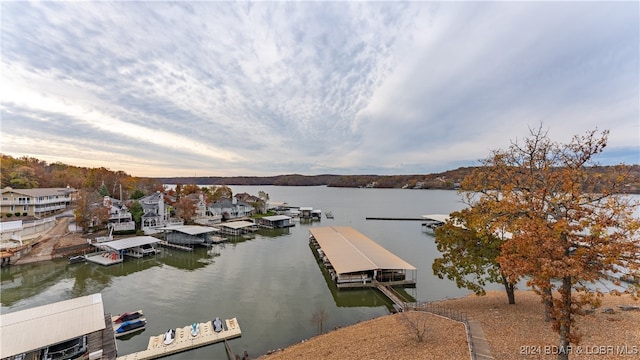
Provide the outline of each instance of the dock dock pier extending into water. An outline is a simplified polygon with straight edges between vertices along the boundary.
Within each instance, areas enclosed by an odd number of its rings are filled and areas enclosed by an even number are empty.
[[[175,338],[171,344],[165,345],[163,341],[164,334],[150,337],[147,349],[142,351],[118,357],[117,360],[131,360],[154,359],[193,349],[239,337],[241,336],[241,330],[236,318],[225,319],[226,328],[219,332],[215,332],[211,321],[198,324],[199,330],[196,336],[191,335],[192,326],[190,325],[184,327],[175,329]]]
[[[395,311],[402,311],[406,300],[393,287],[416,287],[417,269],[353,228],[344,226],[331,226],[329,227],[311,227],[309,240],[311,248],[321,265],[325,267],[338,289],[361,288],[376,288],[393,302]]]

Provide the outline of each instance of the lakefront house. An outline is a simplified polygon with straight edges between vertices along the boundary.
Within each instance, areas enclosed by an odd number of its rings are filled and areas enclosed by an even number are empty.
[[[253,215],[255,211],[254,207],[249,204],[242,201],[238,201],[235,197],[230,200],[226,199],[216,202],[208,204],[208,211],[213,215],[220,215],[225,220],[247,217]]]
[[[170,209],[166,204],[164,200],[164,196],[161,192],[157,192],[150,195],[143,197],[138,200],[143,209],[143,214],[141,218],[141,230],[148,235],[158,233],[162,231],[160,228],[170,225],[178,224],[182,225],[184,221],[172,221],[170,215]]]
[[[37,218],[49,216],[67,208],[77,197],[77,191],[71,187],[61,188],[44,188],[22,189],[14,189],[10,187],[6,187],[2,189],[2,200],[0,203],[0,213],[5,217],[16,216],[17,213],[20,216],[32,216]]]
[[[108,196],[104,196],[103,201],[103,206],[109,208],[109,221],[108,226],[113,228],[114,231],[131,231],[135,230],[135,223],[133,219],[131,214],[128,209],[122,201],[112,198]]]

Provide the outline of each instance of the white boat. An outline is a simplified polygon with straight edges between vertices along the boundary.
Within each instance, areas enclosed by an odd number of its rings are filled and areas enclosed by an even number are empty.
[[[198,335],[199,331],[199,324],[195,323],[193,323],[191,327],[191,336],[193,336],[194,337]]]
[[[170,329],[165,333],[164,338],[164,344],[167,345],[171,344],[174,341],[175,337],[175,331],[174,329]]]

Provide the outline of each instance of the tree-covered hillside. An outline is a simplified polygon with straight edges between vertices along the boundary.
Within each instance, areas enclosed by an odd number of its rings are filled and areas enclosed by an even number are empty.
[[[103,167],[95,168],[78,167],[58,162],[49,164],[36,158],[26,157],[15,158],[7,155],[1,155],[0,170],[0,182],[2,188],[9,186],[14,188],[61,187],[69,186],[78,189],[99,189],[104,184],[109,193],[118,197],[121,186],[125,196],[139,189],[145,193],[162,189],[163,184],[229,185],[266,185],[289,186],[314,186],[390,188],[423,189],[457,189],[459,183],[475,168],[465,167],[436,174],[394,175],[305,175],[295,174],[261,177],[240,176],[230,177],[174,177],[154,178],[134,177],[122,171],[114,171]],[[625,165],[624,167],[630,174],[631,181],[626,185],[627,193],[640,193],[640,165]],[[595,177],[606,177],[613,173],[611,166],[596,166],[588,169],[589,174]]]

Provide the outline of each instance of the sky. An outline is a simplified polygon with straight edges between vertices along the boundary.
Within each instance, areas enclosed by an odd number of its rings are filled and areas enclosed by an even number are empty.
[[[285,174],[429,174],[478,164],[494,150],[505,149],[542,125],[553,141],[564,143],[591,130],[609,130],[608,145],[597,161],[601,164],[640,164],[640,2],[279,2],[43,2],[20,2],[0,2],[1,30],[0,105],[0,153],[17,157],[26,156],[83,167],[102,167],[144,177],[193,176],[267,176]]]

